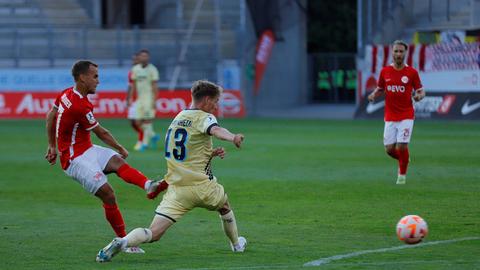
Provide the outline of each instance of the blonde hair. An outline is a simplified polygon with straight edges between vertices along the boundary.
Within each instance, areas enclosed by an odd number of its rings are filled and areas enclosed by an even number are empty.
[[[199,101],[204,97],[206,96],[211,97],[216,97],[220,95],[223,91],[223,88],[217,85],[216,84],[206,80],[198,80],[193,83],[191,90],[192,96],[194,101]]]

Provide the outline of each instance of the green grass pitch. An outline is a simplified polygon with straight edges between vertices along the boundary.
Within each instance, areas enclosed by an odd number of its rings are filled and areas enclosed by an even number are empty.
[[[236,216],[240,233],[249,240],[245,254],[231,254],[217,214],[199,208],[191,212],[173,226],[159,242],[143,246],[147,254],[121,254],[108,264],[94,263],[96,252],[113,238],[114,234],[104,218],[101,203],[64,174],[58,165],[50,167],[43,157],[47,146],[43,120],[1,121],[0,186],[0,269],[310,269],[301,267],[305,262],[358,251],[402,246],[395,234],[395,225],[403,215],[418,214],[428,222],[430,232],[425,242],[480,236],[480,126],[478,122],[416,122],[410,147],[411,161],[406,186],[396,186],[396,162],[385,155],[382,144],[383,121],[342,121],[246,119],[242,120],[221,120],[221,124],[233,131],[245,133],[246,138],[243,149],[237,150],[231,144],[217,140],[214,144],[227,147],[227,159],[214,161],[213,171],[227,191]],[[480,269],[480,239],[460,242],[369,254],[333,261],[317,269]],[[120,180],[116,175],[109,175],[109,181],[114,187],[128,230],[149,225],[159,200],[149,202],[141,190]],[[151,177],[164,174],[163,144],[156,149],[142,153],[130,152],[129,163]],[[102,124],[110,130],[122,144],[131,149],[136,139],[126,120],[102,120]],[[157,132],[163,135],[170,121],[160,120],[155,123]]]

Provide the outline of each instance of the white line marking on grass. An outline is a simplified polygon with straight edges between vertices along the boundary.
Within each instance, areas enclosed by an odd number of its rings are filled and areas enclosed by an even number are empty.
[[[330,263],[330,262],[345,259],[354,257],[366,254],[375,253],[380,253],[399,250],[405,249],[416,248],[435,245],[452,243],[464,241],[475,240],[480,240],[480,237],[464,237],[466,238],[461,238],[448,240],[436,241],[418,244],[416,245],[405,245],[387,248],[384,248],[372,250],[366,250],[345,254],[337,255],[308,262],[302,265],[306,267],[311,266],[318,266]]]

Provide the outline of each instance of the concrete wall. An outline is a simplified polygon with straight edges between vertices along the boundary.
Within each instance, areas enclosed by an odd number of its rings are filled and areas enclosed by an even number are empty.
[[[292,108],[307,104],[308,97],[307,72],[306,23],[306,15],[295,1],[282,1],[280,7],[281,27],[280,31],[282,40],[276,41],[268,64],[261,83],[258,95],[253,95],[253,87],[254,81],[247,78],[244,71],[243,87],[246,103],[247,115],[254,116],[266,111]],[[257,41],[249,12],[247,10],[247,26],[244,44],[245,51],[244,58],[244,65],[255,65],[255,53]],[[306,7],[306,0],[300,1],[302,6]]]

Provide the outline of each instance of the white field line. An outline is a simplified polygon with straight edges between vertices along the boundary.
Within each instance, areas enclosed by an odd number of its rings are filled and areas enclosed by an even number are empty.
[[[329,257],[323,258],[305,263],[303,266],[318,266],[330,263],[330,262],[355,257],[366,254],[377,253],[381,253],[405,249],[418,248],[422,247],[442,244],[446,244],[464,241],[476,240],[480,240],[480,237],[466,237],[462,238],[447,240],[429,242],[415,245],[405,245],[387,248],[376,249],[372,250],[366,250],[349,253],[346,254],[336,255]]]

